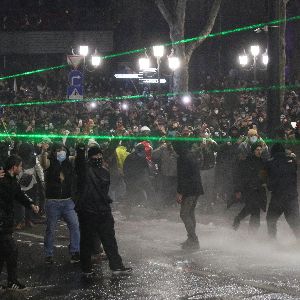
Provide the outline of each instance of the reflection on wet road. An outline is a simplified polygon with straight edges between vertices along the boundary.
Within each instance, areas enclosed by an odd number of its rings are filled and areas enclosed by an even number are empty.
[[[106,261],[95,263],[96,277],[84,280],[81,276],[79,265],[69,263],[67,230],[64,224],[58,227],[58,234],[54,265],[45,265],[43,261],[43,237],[44,227],[40,225],[29,231],[14,234],[18,241],[20,257],[19,279],[32,288],[24,295],[30,299],[179,299],[183,300],[196,299],[300,299],[300,247],[295,241],[288,228],[282,223],[279,228],[279,243],[270,243],[267,238],[264,222],[257,237],[249,236],[246,224],[242,224],[240,232],[235,232],[230,228],[228,220],[223,220],[205,225],[198,223],[197,231],[199,236],[201,249],[197,251],[182,251],[179,245],[185,238],[185,232],[183,226],[178,217],[178,211],[173,210],[164,217],[148,220],[146,218],[126,220],[116,212],[116,228],[120,251],[126,264],[134,268],[133,274],[127,277],[115,277],[111,275]],[[5,284],[3,273],[0,280]]]

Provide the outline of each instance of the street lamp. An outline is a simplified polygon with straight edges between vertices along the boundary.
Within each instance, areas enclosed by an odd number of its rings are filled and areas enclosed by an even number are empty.
[[[168,59],[169,67],[173,72],[180,67],[180,61],[178,57],[173,56],[169,56]]]
[[[96,50],[94,55],[92,55],[91,60],[91,62],[92,66],[97,67],[100,65],[101,61],[101,58],[98,54],[97,56],[97,52]]]
[[[252,56],[253,60],[253,64],[251,66],[250,64],[250,69],[253,69],[253,73],[254,81],[255,83],[257,80],[257,62],[260,52],[260,46],[256,45],[252,45],[250,48],[250,52]],[[247,66],[249,63],[249,56],[247,55],[245,50],[244,49],[244,53],[238,57],[239,59],[239,63],[243,68]],[[262,64],[266,67],[268,64],[269,58],[266,49],[266,51],[261,57],[262,61],[261,59]]]
[[[242,55],[239,55],[239,62],[242,67],[245,67],[248,63],[248,56],[246,54],[246,53]]]
[[[267,52],[267,49],[266,51],[262,56],[262,62],[266,67],[268,65],[269,59]]]
[[[139,66],[141,71],[145,70],[150,68],[150,61],[148,57],[141,57],[139,60]]]
[[[259,55],[260,51],[260,47],[257,45],[252,45],[250,48],[251,54],[254,56],[252,57],[257,57]]]
[[[257,76],[256,77],[257,67],[257,56],[258,56],[260,52],[260,47],[258,45],[254,45],[250,47],[251,54],[253,55],[254,65],[253,63],[254,81],[254,82],[258,81],[256,80]]]
[[[163,45],[159,45],[161,46],[153,46],[153,54],[157,59],[157,64],[158,68],[157,66],[158,82],[158,95],[160,92],[160,64],[161,58],[162,58],[164,54],[164,50],[165,50]]]
[[[159,59],[162,57],[163,57],[164,53],[164,49],[165,50],[163,45],[158,45],[160,46],[153,46],[153,55]]]
[[[89,51],[89,47],[87,46],[80,46],[79,49],[79,54],[82,56],[86,57],[87,56]]]
[[[74,49],[72,49],[72,51],[73,55],[69,55],[67,56],[67,60],[68,64],[73,66],[76,69],[82,62],[83,59],[83,69],[88,71],[91,72],[101,64],[101,58],[96,48],[95,51],[93,55],[91,55],[91,62],[90,60],[91,65],[95,68],[92,70],[87,69],[86,58],[88,56],[89,52],[89,46],[84,45],[80,45],[82,46],[79,46],[79,55],[75,53]]]

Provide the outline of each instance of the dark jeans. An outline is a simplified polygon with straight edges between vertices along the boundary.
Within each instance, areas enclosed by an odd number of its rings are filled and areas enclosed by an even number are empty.
[[[260,211],[262,208],[265,212],[266,198],[266,194],[264,189],[255,189],[253,190],[248,190],[247,192],[243,193],[243,197],[245,201],[245,206],[237,216],[236,219],[240,220],[241,221],[249,215],[250,215],[249,226],[251,231],[257,231],[260,225]]]
[[[197,197],[195,196],[191,196],[189,197],[184,197],[182,202],[181,205],[180,216],[185,226],[187,233],[189,239],[193,239],[193,240],[197,239],[197,236],[195,232],[196,226],[195,212],[195,208],[197,203]]]
[[[123,266],[122,259],[119,254],[118,249],[117,242],[115,237],[114,222],[113,216],[111,212],[105,212],[107,213],[99,214],[79,213],[80,237],[81,235],[80,246],[80,253],[81,267],[83,272],[91,272],[92,268],[91,257],[93,250],[95,242],[95,236],[98,235],[100,239],[104,249],[109,261],[109,265],[111,270],[117,269]]]
[[[7,272],[8,278],[7,276],[7,281],[10,282],[15,282],[17,279],[17,267],[18,251],[17,246],[11,234],[7,234],[5,235],[0,235],[0,274],[1,274],[4,264],[6,261]]]
[[[237,216],[236,218],[240,221],[241,221],[249,215],[250,215],[249,226],[251,230],[258,230],[258,229],[260,225],[260,207],[257,205],[252,205],[246,204],[244,207]]]
[[[270,237],[275,238],[277,233],[277,222],[281,215],[284,214],[286,220],[290,227],[293,231],[295,235],[299,240],[300,236],[300,225],[299,206],[297,197],[296,197],[287,195],[279,198],[272,196],[268,210],[267,215],[267,221],[268,233]]]
[[[127,205],[131,206],[136,206],[140,204],[142,204],[148,207],[157,207],[158,203],[157,195],[150,178],[146,177],[141,177],[141,178],[133,180],[131,180],[125,179],[126,187],[126,191]]]

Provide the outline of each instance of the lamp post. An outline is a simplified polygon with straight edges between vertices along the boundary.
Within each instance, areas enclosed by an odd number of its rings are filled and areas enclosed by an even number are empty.
[[[257,56],[258,56],[260,52],[260,47],[258,45],[254,45],[250,47],[250,50],[253,57],[254,63],[253,62],[254,82],[258,81],[256,79],[257,76],[256,75],[257,69],[256,71],[257,65]]]
[[[156,58],[157,60],[157,66],[158,82],[158,96],[160,93],[160,66],[161,58],[162,58],[164,54],[164,50],[165,50],[163,45],[158,45],[160,46],[153,46],[153,54]]]
[[[160,93],[161,75],[161,59],[164,55],[165,49],[166,48],[162,45],[158,46],[153,46],[153,54],[156,58],[157,64],[157,68],[158,86],[157,91],[158,89],[158,94]],[[170,54],[168,57],[168,64],[174,75],[174,71],[180,67],[180,62],[179,58],[174,55],[174,49],[172,49]],[[150,69],[150,60],[146,53],[146,56],[144,57],[139,58],[139,67],[141,71],[145,70]]]
[[[258,60],[260,52],[260,46],[256,45],[252,45],[250,48],[250,52],[253,60],[252,59],[252,64],[250,65],[250,69],[253,69],[253,76],[254,82],[257,82],[257,76]],[[240,55],[239,56],[239,64],[244,68],[248,65],[250,60],[248,55],[244,49],[244,53]],[[262,54],[261,59],[262,57],[262,61],[261,62],[265,68],[268,64],[269,58],[268,59],[267,49],[266,52]]]

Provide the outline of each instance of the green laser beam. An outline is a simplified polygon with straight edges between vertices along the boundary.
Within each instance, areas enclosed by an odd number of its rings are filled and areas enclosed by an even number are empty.
[[[169,46],[181,44],[194,42],[199,40],[221,36],[224,36],[239,32],[251,30],[262,27],[276,25],[287,22],[291,22],[295,21],[300,20],[300,16],[296,16],[288,18],[280,19],[279,19],[263,23],[254,24],[223,31],[206,35],[198,36],[190,38],[180,40],[163,44],[163,46]],[[101,57],[104,59],[108,59],[121,56],[127,55],[144,52],[148,48],[143,48],[139,49],[123,52],[109,55]]]
[[[52,70],[59,69],[66,67],[68,65],[58,65],[60,66],[55,66],[47,68],[34,70],[21,73],[12,75],[4,76],[5,77],[0,77],[0,81],[8,79],[13,78],[24,76],[28,76],[34,74]]]
[[[270,21],[268,22],[249,25],[228,30],[209,34],[176,41],[163,44],[165,46],[175,45],[179,44],[188,43],[196,41],[203,39],[229,35],[233,33],[245,31],[267,26],[276,25],[286,22],[291,22],[299,20],[300,16],[296,16],[287,18]],[[17,74],[1,77],[0,76],[0,81],[3,80],[23,76],[28,76],[34,74],[52,70],[66,67],[68,65],[59,65],[61,66],[56,66],[48,68],[35,70]],[[144,52],[148,48],[143,48],[139,49],[131,50],[124,52],[107,55],[102,57],[102,59],[109,59],[121,56]]]
[[[200,142],[204,140],[208,140],[207,138],[197,137],[189,137],[181,136],[173,137],[151,136],[120,136],[98,135],[68,135],[68,136],[60,134],[32,134],[24,133],[14,134],[4,133],[0,133],[0,138],[4,138],[8,137],[13,138],[17,138],[31,140],[42,140],[43,138],[56,139],[68,138],[69,139],[76,139],[80,140],[85,139],[106,140],[110,141],[114,140],[135,141],[168,141],[189,142]],[[293,140],[271,139],[267,138],[263,141],[268,144],[278,142],[286,144],[300,144],[300,140]],[[213,140],[217,142],[234,142],[240,139],[228,138],[215,138],[214,136]]]
[[[91,98],[81,99],[67,99],[59,100],[37,101],[39,100],[27,102],[11,103],[6,103],[0,104],[0,107],[20,107],[25,106],[48,105],[58,104],[79,103],[84,103],[104,101],[115,101],[134,100],[138,99],[145,98],[145,95],[132,95],[128,96],[104,97]],[[207,90],[191,91],[190,94],[194,95],[209,94],[232,93],[247,92],[254,92],[279,89],[280,90],[290,90],[300,88],[300,84],[293,85],[275,85],[267,87],[261,86],[252,87],[234,88],[219,89]],[[176,93],[169,93],[155,95],[158,97],[173,97],[186,95],[186,92],[180,92]]]

